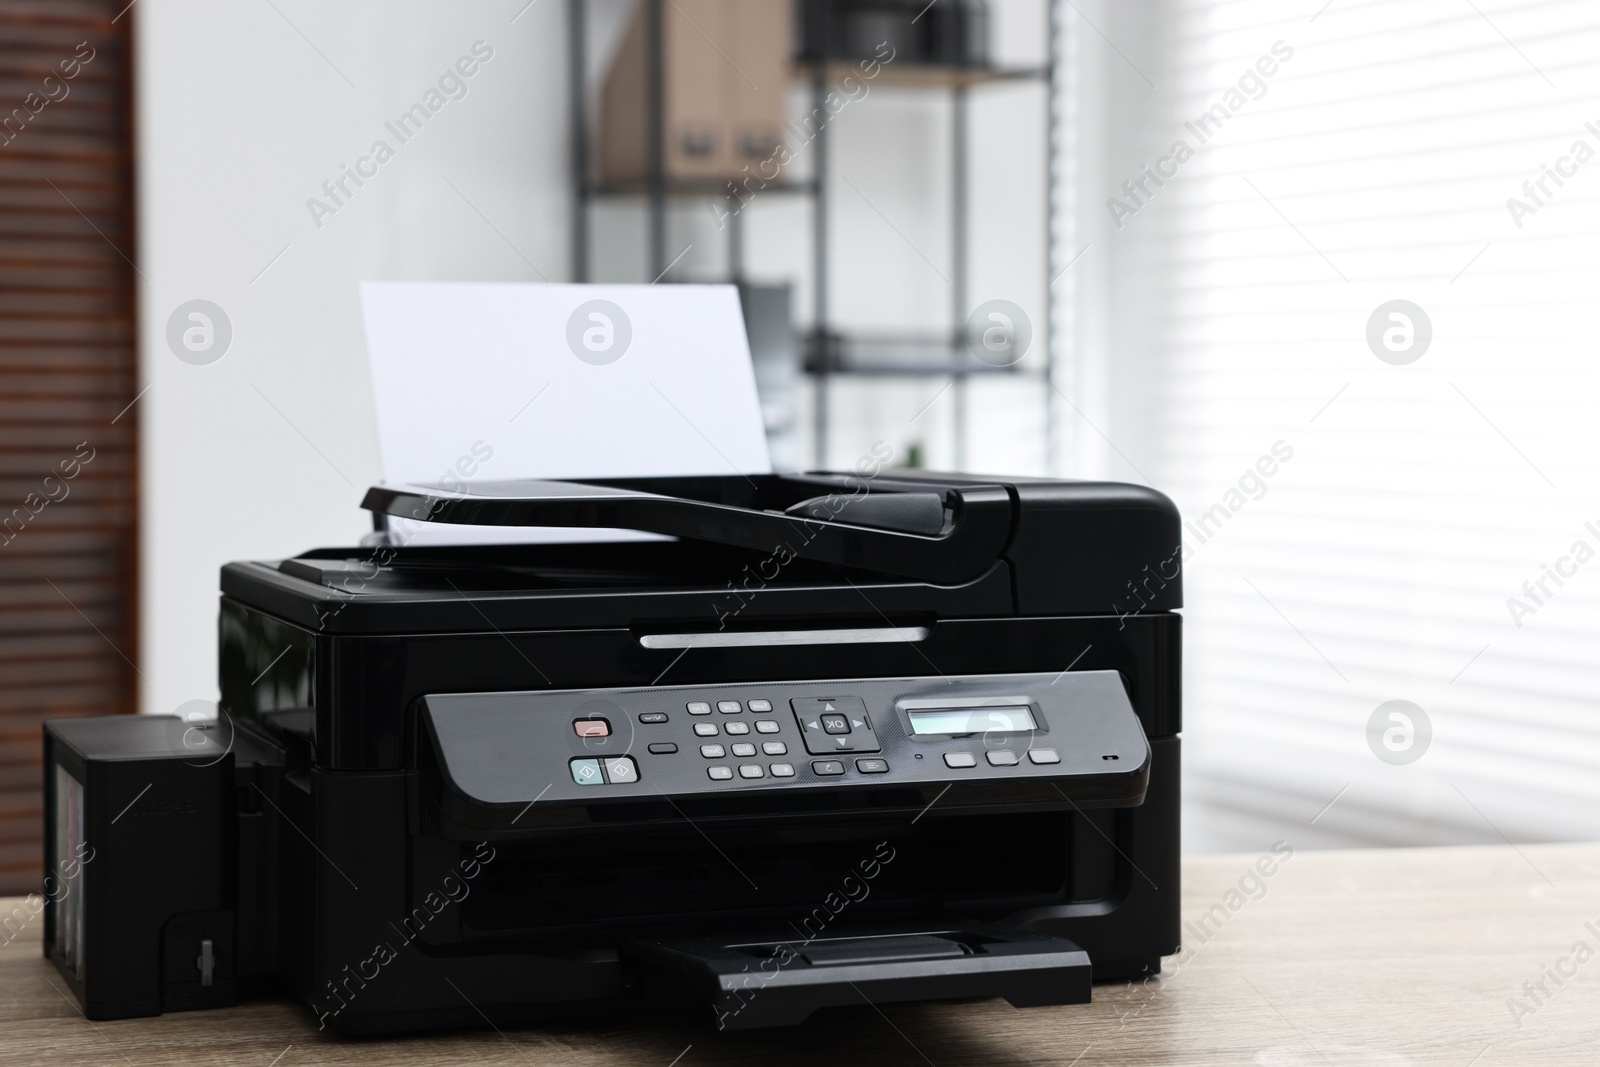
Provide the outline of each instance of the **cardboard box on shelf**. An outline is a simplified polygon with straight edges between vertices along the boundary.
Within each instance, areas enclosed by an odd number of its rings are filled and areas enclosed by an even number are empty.
[[[662,174],[669,181],[718,181],[740,177],[747,165],[752,167],[772,156],[782,136],[792,49],[790,0],[673,0],[661,4]],[[638,3],[601,89],[598,178],[605,184],[644,183],[652,174],[650,134],[651,111],[650,0]]]

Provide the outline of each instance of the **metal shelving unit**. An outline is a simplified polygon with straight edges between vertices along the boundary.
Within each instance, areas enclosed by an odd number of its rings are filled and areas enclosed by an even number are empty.
[[[1060,38],[1059,0],[1046,0],[1049,62],[1039,67],[1015,68],[915,65],[882,68],[880,84],[951,94],[951,203],[952,249],[951,320],[948,333],[902,334],[846,334],[830,326],[829,285],[830,130],[821,124],[809,146],[814,160],[812,178],[774,183],[762,192],[811,197],[812,327],[798,338],[805,369],[814,387],[813,438],[816,466],[825,466],[829,431],[829,384],[832,377],[952,377],[955,468],[964,469],[969,379],[979,376],[1035,376],[1045,390],[1047,455],[1054,463],[1058,396],[1053,377],[1054,341],[1048,288],[1058,274],[1053,236],[1056,227],[1057,83],[1056,57]],[[1046,301],[1034,344],[1043,354],[1041,368],[997,367],[975,359],[967,350],[965,337],[969,295],[966,270],[970,219],[969,96],[987,86],[1021,81],[1042,82],[1047,94],[1045,226]],[[573,221],[573,279],[582,282],[590,279],[590,211],[597,202],[625,198],[644,199],[648,218],[647,260],[650,276],[659,279],[669,267],[666,239],[667,210],[670,200],[725,194],[731,182],[670,180],[663,172],[662,24],[667,0],[642,0],[648,22],[650,98],[656,103],[646,121],[652,172],[640,181],[617,184],[597,183],[590,170],[590,136],[586,60],[587,0],[567,0],[573,167],[577,203]],[[795,68],[796,80],[809,86],[813,108],[824,108],[829,88],[854,65],[848,61],[832,61],[825,55]],[[744,238],[741,212],[728,215],[727,254],[730,281],[743,280]],[[814,39],[825,44],[832,39],[827,5],[817,5]],[[915,353],[912,359],[885,359],[880,356],[892,350]]]

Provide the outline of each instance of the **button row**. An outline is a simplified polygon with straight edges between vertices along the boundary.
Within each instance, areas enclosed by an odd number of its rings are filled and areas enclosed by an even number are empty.
[[[718,700],[715,705],[716,710],[723,714],[737,714],[746,708],[753,713],[770,713],[774,708],[769,700],[758,698],[746,701],[743,705],[738,700]],[[691,701],[686,704],[686,709],[690,715],[710,715],[714,706],[708,701]]]
[[[844,774],[846,769],[843,761],[833,760],[817,760],[812,762],[813,773],[823,776],[836,776]],[[887,773],[890,769],[886,760],[879,758],[860,758],[855,761],[857,771],[866,774],[878,774]]]
[[[721,759],[727,754],[722,744],[708,744],[700,746],[700,752],[703,757],[710,759]],[[764,755],[773,756],[787,754],[787,746],[782,742],[765,742],[761,747]],[[748,743],[738,743],[731,746],[732,754],[736,757],[753,757],[756,753],[756,746]]]
[[[746,735],[750,733],[750,724],[742,721],[730,721],[722,724],[721,730],[730,735]],[[767,734],[779,733],[781,728],[777,720],[765,719],[754,722],[756,733]],[[693,725],[695,735],[705,737],[716,736],[719,731],[718,724],[714,722],[700,722]]]
[[[1027,755],[1031,763],[1038,765],[1053,765],[1061,762],[1057,751],[1049,748],[1029,749]],[[993,750],[985,753],[986,761],[993,766],[1015,766],[1020,762],[1016,753],[1008,750]],[[944,763],[951,768],[970,768],[976,765],[975,756],[969,752],[952,752],[944,754]]]
[[[573,759],[569,761],[569,769],[574,781],[581,786],[595,786],[607,784],[635,784],[639,779],[638,768],[631,757],[623,756],[603,759]]]
[[[741,778],[750,779],[764,778],[766,772],[760,764],[741,764],[738,768],[738,774]],[[721,781],[730,780],[734,777],[734,769],[724,765],[708,767],[707,771],[709,779]],[[792,777],[795,773],[793,765],[788,763],[772,763],[769,768],[773,777]]]

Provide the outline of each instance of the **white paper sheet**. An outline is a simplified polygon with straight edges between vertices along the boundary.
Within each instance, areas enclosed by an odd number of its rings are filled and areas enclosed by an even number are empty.
[[[438,484],[519,478],[569,478],[770,472],[770,461],[737,291],[732,285],[606,285],[366,282],[361,289],[384,481]],[[393,535],[408,545],[594,539],[588,530],[522,530],[396,522]]]

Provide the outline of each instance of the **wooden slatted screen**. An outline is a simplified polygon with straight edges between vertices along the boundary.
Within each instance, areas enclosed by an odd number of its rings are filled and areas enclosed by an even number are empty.
[[[41,882],[41,721],[50,717],[134,712],[136,702],[136,456],[138,408],[134,341],[135,297],[129,13],[126,0],[0,0],[0,894],[35,890]]]

